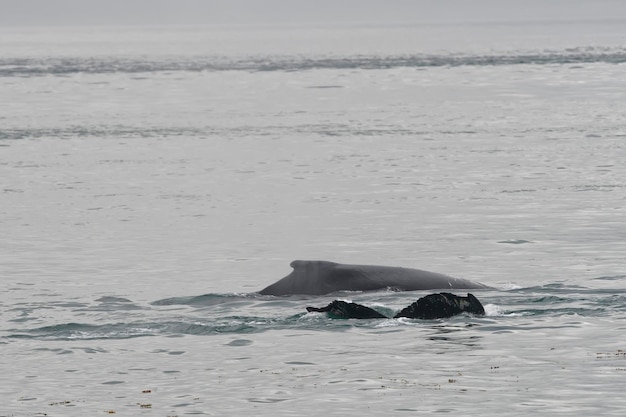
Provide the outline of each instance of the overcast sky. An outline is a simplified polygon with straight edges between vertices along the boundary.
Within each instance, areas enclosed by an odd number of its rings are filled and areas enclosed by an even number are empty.
[[[272,24],[284,22],[293,23],[370,23],[483,21],[597,19],[608,18],[626,19],[626,0],[0,0],[0,26],[41,25],[67,25],[188,24],[241,23]]]

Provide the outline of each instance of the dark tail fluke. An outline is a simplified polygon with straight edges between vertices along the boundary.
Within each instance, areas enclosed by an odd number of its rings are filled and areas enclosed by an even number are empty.
[[[326,312],[331,318],[348,319],[352,318],[359,319],[389,318],[368,307],[354,303],[347,303],[349,302],[335,300],[325,307],[318,308],[314,307],[308,307],[306,308],[308,312]]]
[[[431,294],[421,298],[399,312],[394,318],[398,318],[402,317],[418,319],[430,319],[445,318],[464,313],[470,313],[478,315],[485,315],[485,310],[479,300],[473,294],[468,294],[467,297],[459,296],[449,293],[440,293],[438,294]]]

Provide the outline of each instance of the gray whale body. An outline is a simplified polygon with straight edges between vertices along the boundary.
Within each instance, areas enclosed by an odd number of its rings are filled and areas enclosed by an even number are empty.
[[[444,289],[488,289],[488,286],[464,279],[451,277],[446,275],[422,270],[410,268],[369,265],[359,265],[343,264],[326,261],[295,260],[289,265],[294,269],[290,274],[259,292],[260,294],[277,296],[288,295],[322,295],[340,291],[372,291],[384,289],[391,289],[402,291]]]

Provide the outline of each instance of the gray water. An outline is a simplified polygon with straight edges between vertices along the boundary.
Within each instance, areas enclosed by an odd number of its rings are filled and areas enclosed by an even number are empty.
[[[0,312],[0,416],[158,415],[397,415],[452,413],[467,415],[623,415],[626,410],[626,321],[626,166],[626,33],[624,20],[399,26],[223,27],[0,29]],[[484,282],[494,289],[473,291],[486,307],[485,317],[461,316],[445,320],[333,320],[304,310],[307,305],[320,306],[340,297],[393,313],[428,292],[343,293],[321,297],[263,297],[254,292],[288,274],[293,259],[325,259],[339,262],[415,267]]]

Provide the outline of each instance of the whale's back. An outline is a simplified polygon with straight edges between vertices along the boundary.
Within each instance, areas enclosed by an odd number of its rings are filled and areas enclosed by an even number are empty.
[[[293,270],[289,275],[260,291],[260,294],[269,295],[287,295],[292,294],[321,295],[339,291],[371,291],[383,289],[392,289],[401,291],[443,289],[471,289],[488,288],[487,286],[464,279],[451,277],[443,274],[410,268],[384,266],[340,264],[327,261],[317,261],[297,260],[290,263]]]
[[[291,273],[285,277],[260,291],[259,293],[265,295],[278,295],[299,294],[320,295],[334,292],[324,283],[328,282],[327,277],[331,276],[333,268],[340,264],[327,261],[313,261],[295,260],[289,265],[294,269]]]

